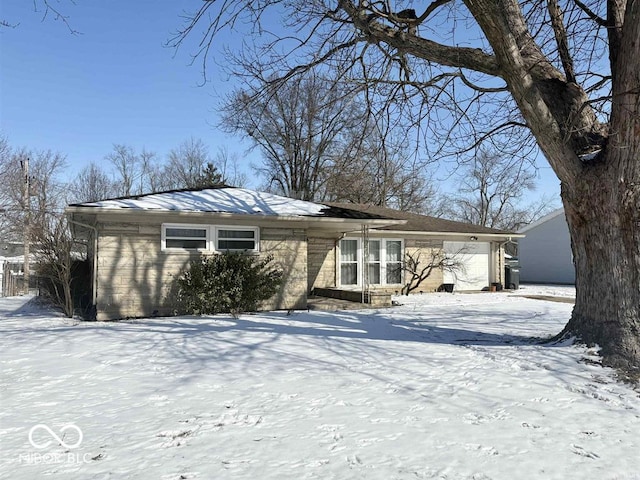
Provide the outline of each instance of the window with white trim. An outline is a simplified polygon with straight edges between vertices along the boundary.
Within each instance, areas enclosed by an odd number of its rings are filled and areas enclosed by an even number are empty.
[[[208,225],[170,224],[162,224],[162,250],[203,251],[228,252],[232,251],[239,252],[255,253],[259,252],[259,228],[255,227]]]
[[[340,276],[342,285],[355,285],[359,284],[359,241],[356,239],[343,239],[340,243]]]
[[[259,229],[256,227],[215,227],[215,251],[238,251],[259,252],[258,243]]]
[[[207,250],[209,241],[209,228],[205,226],[177,225],[163,225],[162,234],[162,245],[163,249],[196,250]]]
[[[381,283],[381,272],[382,268],[381,255],[381,240],[368,240],[368,257],[367,261],[368,275],[368,280],[370,284],[376,285]]]
[[[368,244],[366,263],[369,285],[398,285],[402,283],[402,273],[404,249],[403,239],[369,239]],[[339,267],[340,271],[340,284],[344,286],[353,286],[362,285],[362,240],[355,238],[347,238],[340,241]]]
[[[386,284],[402,284],[403,250],[402,240],[385,240],[385,249],[386,253],[385,258]]]

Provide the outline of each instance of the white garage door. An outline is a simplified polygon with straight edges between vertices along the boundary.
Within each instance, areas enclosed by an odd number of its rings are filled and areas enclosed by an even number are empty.
[[[451,283],[455,284],[455,290],[461,291],[468,290],[480,290],[489,286],[490,244],[486,242],[444,242],[443,246],[445,253],[460,261],[463,266],[460,270],[452,272],[444,272],[444,279],[443,283]]]

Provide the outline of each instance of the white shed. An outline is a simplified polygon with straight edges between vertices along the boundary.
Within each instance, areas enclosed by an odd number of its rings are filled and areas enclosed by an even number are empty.
[[[521,265],[520,274],[520,282],[532,283],[575,284],[575,272],[569,231],[563,209],[560,208],[519,231],[527,236],[518,240],[518,257]]]

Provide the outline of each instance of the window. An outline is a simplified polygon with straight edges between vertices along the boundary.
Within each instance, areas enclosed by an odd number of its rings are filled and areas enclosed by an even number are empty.
[[[258,228],[250,227],[251,228],[221,227],[216,227],[216,251],[241,251],[258,252]]]
[[[369,240],[368,245],[368,257],[367,261],[368,267],[368,280],[370,284],[381,284],[381,265],[382,267],[381,258],[381,240]]]
[[[240,251],[253,253],[259,251],[259,227],[243,227],[173,224],[162,224],[162,250],[214,251],[222,252],[235,251]]]
[[[403,258],[402,245],[402,240],[386,240],[386,284],[398,284],[402,283],[402,262]]]
[[[397,285],[402,283],[403,261],[403,241],[398,239],[372,239],[368,240],[366,256],[366,272],[368,276],[368,283],[372,285]],[[342,239],[340,243],[340,255],[339,259],[340,277],[340,284],[347,286],[362,285],[362,264],[361,239]]]
[[[358,278],[358,256],[359,258],[358,240],[354,239],[345,239],[340,241],[340,265],[341,285],[356,285],[359,283]]]
[[[208,238],[208,228],[200,226],[187,226],[165,225],[163,228],[163,249],[207,250]]]

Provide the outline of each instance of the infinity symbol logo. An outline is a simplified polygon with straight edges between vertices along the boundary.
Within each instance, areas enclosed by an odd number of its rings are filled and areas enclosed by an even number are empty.
[[[60,428],[60,433],[64,435],[67,430],[74,430],[77,434],[78,438],[75,444],[71,444],[67,443],[46,425],[44,424],[37,424],[30,429],[28,437],[31,445],[38,449],[42,449],[46,448],[51,444],[51,440],[48,440],[44,443],[37,443],[33,438],[34,432],[38,430],[44,430],[55,440],[62,446],[65,448],[73,449],[79,447],[83,439],[83,434],[80,428],[73,424],[67,424]]]

